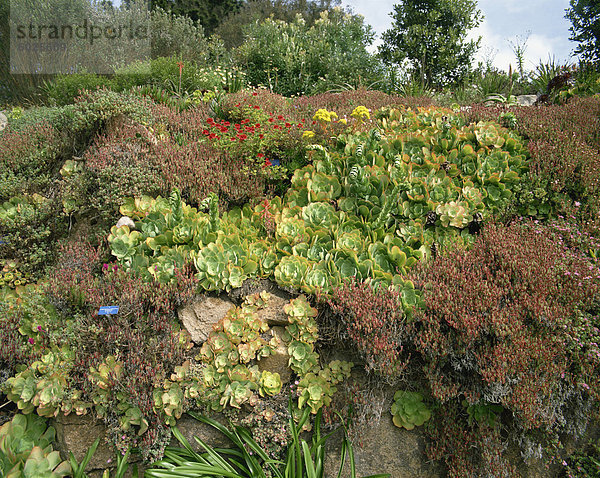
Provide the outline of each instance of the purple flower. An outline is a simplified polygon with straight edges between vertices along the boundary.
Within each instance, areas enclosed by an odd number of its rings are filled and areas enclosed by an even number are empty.
[[[30,344],[34,344],[35,342],[36,341],[32,338],[29,338],[28,341]]]
[[[41,332],[42,331],[42,327],[40,325],[39,327],[38,325],[37,330]]]

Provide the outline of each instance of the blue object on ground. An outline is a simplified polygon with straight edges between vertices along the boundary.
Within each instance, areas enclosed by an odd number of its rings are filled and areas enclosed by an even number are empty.
[[[281,162],[280,163],[280,159],[271,159],[273,160],[269,160],[271,161],[271,165],[274,166],[280,166]]]
[[[119,306],[102,306],[104,307],[100,307],[100,309],[98,313],[98,315],[113,315],[118,313],[119,311]]]

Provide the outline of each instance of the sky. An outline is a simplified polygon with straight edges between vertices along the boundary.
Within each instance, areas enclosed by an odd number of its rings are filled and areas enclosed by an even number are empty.
[[[469,36],[473,38],[482,37],[481,46],[476,58],[480,62],[493,58],[493,65],[498,68],[507,71],[510,64],[515,71],[516,59],[509,42],[520,45],[527,38],[524,69],[534,71],[536,66],[553,58],[558,63],[563,64],[568,63],[576,43],[568,40],[570,23],[564,16],[565,10],[569,5],[569,0],[478,0],[478,7],[485,17],[479,27],[472,30]],[[400,2],[392,0],[342,0],[342,5],[351,8],[354,13],[363,15],[367,24],[371,25],[378,36],[374,45],[379,45],[381,34],[392,26],[392,19],[389,14],[393,12],[393,5]]]

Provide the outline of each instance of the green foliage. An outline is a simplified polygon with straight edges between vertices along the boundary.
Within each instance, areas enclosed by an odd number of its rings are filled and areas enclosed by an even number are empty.
[[[404,0],[394,6],[392,17],[395,21],[391,29],[382,34],[383,45],[379,49],[380,55],[386,63],[401,64],[407,60],[414,75],[420,79],[422,85],[435,86],[459,82],[468,73],[472,58],[479,45],[479,40],[465,40],[469,30],[478,26],[482,18],[481,12],[476,8],[476,2],[469,0],[452,1],[446,0],[425,1],[421,0]]]
[[[570,0],[570,6],[566,11],[565,17],[573,23],[570,29],[571,35],[570,40],[580,43],[575,50],[575,54],[582,54],[584,60],[589,61],[597,65],[600,61],[600,37],[598,31],[600,27],[600,5],[593,0]]]
[[[411,430],[416,426],[420,426],[431,418],[431,411],[423,401],[423,397],[420,393],[400,390],[394,394],[394,402],[391,407],[391,413],[393,417],[393,422],[395,426]]]
[[[471,426],[476,423],[484,424],[491,428],[495,427],[500,414],[503,410],[503,406],[485,402],[481,402],[473,404],[469,404],[465,399],[462,404],[467,408],[467,412],[469,416],[468,421]]]
[[[361,17],[349,15],[337,8],[330,12],[323,12],[320,19],[309,26],[301,16],[288,23],[281,20],[269,19],[247,25],[245,42],[237,49],[236,54],[238,63],[245,66],[249,82],[254,86],[263,85],[275,92],[289,96],[329,90],[333,85],[348,82],[356,82],[370,79],[377,63],[365,48],[373,41],[373,33]]]
[[[174,270],[190,260],[194,261],[202,287],[209,290],[239,288],[245,279],[253,277],[274,277],[279,284],[312,293],[318,290],[326,293],[346,279],[355,276],[372,284],[413,289],[401,276],[421,258],[427,257],[434,242],[442,246],[472,240],[467,228],[477,215],[481,221],[487,221],[512,199],[511,189],[526,171],[525,153],[517,135],[489,121],[467,126],[448,110],[424,110],[418,113],[408,110],[390,110],[381,112],[377,128],[369,132],[349,132],[338,137],[336,146],[331,151],[319,146],[312,164],[295,171],[284,199],[276,198],[251,208],[235,209],[223,215],[219,221],[184,204],[175,196],[171,201],[180,205],[182,213],[179,223],[168,200],[158,198],[151,212],[138,222],[136,231],[114,228],[109,238],[112,251],[122,264],[139,271],[144,276],[167,282],[173,277]],[[273,221],[274,235],[266,225]],[[407,304],[405,311],[410,312],[413,304]]]
[[[265,449],[259,445],[250,432],[243,427],[230,424],[229,428],[210,418],[190,412],[193,418],[214,428],[224,435],[232,444],[234,448],[220,449],[213,448],[198,437],[193,437],[204,451],[196,452],[187,440],[177,428],[173,428],[173,434],[182,447],[167,447],[164,459],[153,464],[153,467],[145,472],[149,478],[200,476],[217,476],[247,478],[264,478],[268,477],[283,478],[323,478],[325,467],[325,445],[331,434],[321,437],[321,412],[316,417],[311,446],[304,440],[300,438],[300,432],[309,418],[309,408],[304,411],[297,424],[293,417],[290,403],[289,426],[292,436],[284,461],[273,460]],[[350,460],[351,478],[356,478],[353,449],[344,427],[341,459],[338,476],[340,476],[346,463],[346,457]],[[385,478],[391,475],[379,474],[365,478]]]
[[[55,441],[55,431],[53,427],[47,427],[46,420],[34,414],[23,415],[18,413],[12,420],[0,427],[0,473],[7,478],[56,478],[69,475],[71,470],[67,462],[61,462],[59,453],[53,450],[52,446]]]
[[[2,387],[8,399],[16,403],[19,409],[25,414],[30,414],[35,410],[38,415],[45,417],[55,416],[62,410],[69,411],[70,406],[67,391],[69,379],[69,373],[72,367],[72,353],[66,350],[61,351],[49,352],[39,360],[33,363],[14,377],[8,378]]]
[[[33,414],[27,415],[18,414],[9,422],[0,427],[0,473],[7,478],[58,478],[71,475],[71,468],[68,462],[61,460],[59,452],[53,450],[52,444],[55,440],[55,430],[51,427],[47,427],[46,420]]]

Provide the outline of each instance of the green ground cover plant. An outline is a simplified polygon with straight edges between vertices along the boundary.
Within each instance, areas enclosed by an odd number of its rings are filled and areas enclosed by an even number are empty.
[[[429,106],[432,100],[395,97],[363,89],[290,99],[260,88],[212,98],[192,98],[186,108],[134,92],[94,91],[65,106],[16,111],[0,139],[11,150],[0,157],[4,184],[0,218],[2,275],[0,387],[14,406],[29,414],[86,413],[100,416],[121,453],[137,446],[148,463],[162,456],[177,419],[192,409],[223,411],[251,429],[244,436],[264,449],[272,461],[281,459],[303,413],[318,428],[318,416],[337,416],[336,392],[349,386],[352,368],[361,367],[397,390],[387,418],[405,429],[420,427],[429,438],[428,456],[444,463],[450,476],[504,476],[518,473],[503,448],[508,442],[530,457],[541,447],[561,461],[557,440],[564,435],[581,436],[598,401],[598,214],[596,173],[598,100],[592,97],[541,108],[472,107],[467,113]],[[196,294],[234,293],[256,279],[268,279],[297,296],[286,305],[287,330],[279,339],[257,313],[270,301],[267,295],[252,295],[227,314],[202,346],[194,347],[179,321],[176,311]],[[282,343],[290,356],[291,381],[258,366]],[[353,349],[353,363],[322,359],[323,346]],[[169,62],[175,96],[188,66]],[[315,455],[298,441],[290,454],[311,470],[303,456]],[[188,452],[171,450],[165,457],[177,466],[191,457]],[[99,307],[116,304],[122,308],[117,316],[98,316]],[[566,463],[587,466],[594,457],[572,456]],[[316,305],[335,326],[337,335],[329,333]],[[134,222],[116,228],[120,213]],[[217,459],[208,449],[202,459]],[[70,239],[58,248],[57,239]],[[292,410],[284,410],[291,396]]]

